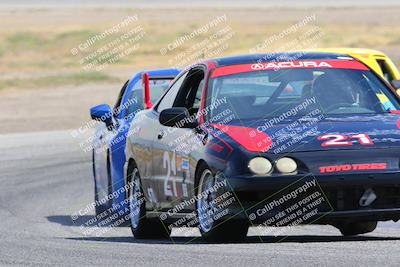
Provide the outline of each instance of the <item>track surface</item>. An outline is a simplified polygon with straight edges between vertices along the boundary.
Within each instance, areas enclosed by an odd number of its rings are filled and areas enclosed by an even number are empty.
[[[180,237],[173,242],[167,240],[137,241],[132,238],[129,228],[121,227],[110,230],[98,237],[94,235],[85,236],[83,232],[88,229],[79,226],[94,215],[90,214],[73,221],[70,216],[93,201],[93,186],[90,155],[83,153],[78,144],[79,140],[72,138],[69,131],[48,132],[0,135],[0,265],[16,264],[21,265],[75,265],[79,266],[98,265],[115,265],[119,264],[176,266],[201,265],[228,265],[232,266],[273,265],[285,266],[290,265],[304,266],[317,265],[340,266],[374,266],[378,265],[398,266],[400,259],[400,223],[387,222],[381,223],[376,231],[370,234],[352,238],[343,238],[335,228],[328,226],[307,226],[290,229],[286,232],[289,237],[279,242],[280,238],[269,236],[258,238],[255,229],[251,229],[248,238],[241,244],[206,244],[200,240],[188,243],[191,237]]]

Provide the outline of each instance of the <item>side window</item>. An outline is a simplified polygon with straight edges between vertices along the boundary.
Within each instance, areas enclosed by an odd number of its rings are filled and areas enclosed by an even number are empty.
[[[202,89],[204,82],[204,70],[196,68],[190,71],[188,76],[179,92],[175,102],[173,106],[176,107],[186,107],[191,115],[197,113],[200,106],[201,100]]]
[[[114,117],[119,117],[119,115],[121,111],[119,108],[120,105],[124,94],[126,90],[127,86],[129,82],[129,80],[128,80],[121,89],[118,96],[117,100],[113,108]]]
[[[170,79],[165,78],[161,79],[151,79],[150,77],[150,89],[151,101],[152,103],[156,103],[158,100],[169,87],[172,84],[170,83],[174,80],[172,78]]]
[[[188,73],[186,71],[186,73],[179,77],[171,87],[168,91],[163,97],[162,99],[158,104],[156,109],[159,113],[160,112],[165,109],[170,108],[173,106],[176,96],[178,92]]]
[[[133,89],[130,96],[129,96],[127,108],[125,114],[125,119],[131,119],[136,113],[137,112],[144,109],[144,107],[142,91],[140,88],[138,89],[133,88]]]
[[[193,105],[193,108],[198,110],[200,108],[202,95],[202,89],[204,85],[204,78],[203,78],[200,83],[198,87],[198,89],[196,93],[195,98]]]
[[[144,108],[143,103],[142,88],[142,84],[141,80],[138,80],[133,86],[131,90],[130,94],[125,105],[125,111],[124,118],[127,119],[131,116],[135,114],[138,110],[142,110]]]
[[[383,73],[385,79],[390,82],[394,80],[394,78],[389,66],[388,66],[387,62],[383,59],[377,59],[377,61]]]

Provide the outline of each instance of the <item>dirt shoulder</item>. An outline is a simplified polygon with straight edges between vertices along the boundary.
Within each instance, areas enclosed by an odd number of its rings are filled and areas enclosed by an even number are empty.
[[[21,132],[42,131],[68,129],[72,129],[80,127],[90,120],[89,111],[90,107],[98,104],[105,103],[112,104],[115,100],[122,84],[88,84],[79,86],[66,86],[49,89],[28,89],[8,90],[0,91],[0,105],[1,109],[0,116],[0,134]]]

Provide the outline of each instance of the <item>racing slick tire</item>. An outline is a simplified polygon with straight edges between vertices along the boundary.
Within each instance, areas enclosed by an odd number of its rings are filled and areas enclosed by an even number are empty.
[[[98,216],[104,212],[106,212],[111,206],[108,200],[104,204],[100,204],[100,201],[98,192],[98,188],[96,179],[95,160],[95,150],[92,150],[92,163],[93,171],[94,183],[95,203],[95,210],[96,216]],[[108,190],[107,194],[111,194],[110,178],[108,175]],[[109,173],[109,162],[107,159],[107,170]]]
[[[351,236],[368,233],[373,231],[375,230],[377,226],[377,222],[375,221],[371,221],[373,222],[360,222],[344,223],[336,227],[339,229],[343,236]]]
[[[132,232],[135,239],[151,239],[168,238],[171,232],[168,227],[165,227],[161,220],[157,219],[150,219],[146,217],[145,199],[143,191],[141,184],[141,180],[140,176],[139,171],[135,163],[131,163],[128,168],[127,182],[130,184],[127,196],[129,205],[129,211],[130,227]]]
[[[197,173],[198,175],[197,193],[196,210],[200,233],[205,240],[212,242],[235,242],[240,241],[246,238],[249,226],[248,222],[233,218],[218,220],[219,219],[214,220],[215,211],[218,211],[214,201],[216,197],[216,193],[215,190],[208,190],[213,187],[215,183],[215,178],[208,166],[203,163],[199,168]]]

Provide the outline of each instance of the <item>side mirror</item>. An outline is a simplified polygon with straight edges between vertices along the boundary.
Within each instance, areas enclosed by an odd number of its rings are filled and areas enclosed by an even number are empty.
[[[396,89],[400,89],[400,80],[392,80],[391,85],[392,83],[392,86]]]
[[[187,109],[183,107],[175,107],[166,109],[160,112],[159,121],[162,125],[170,127],[183,128],[194,128],[198,125],[195,121],[194,123],[194,117],[190,115]]]
[[[91,118],[98,121],[103,122],[106,124],[107,128],[112,127],[113,127],[113,123],[112,116],[113,118],[113,113],[109,105],[105,104],[101,104],[91,108],[90,110]]]

